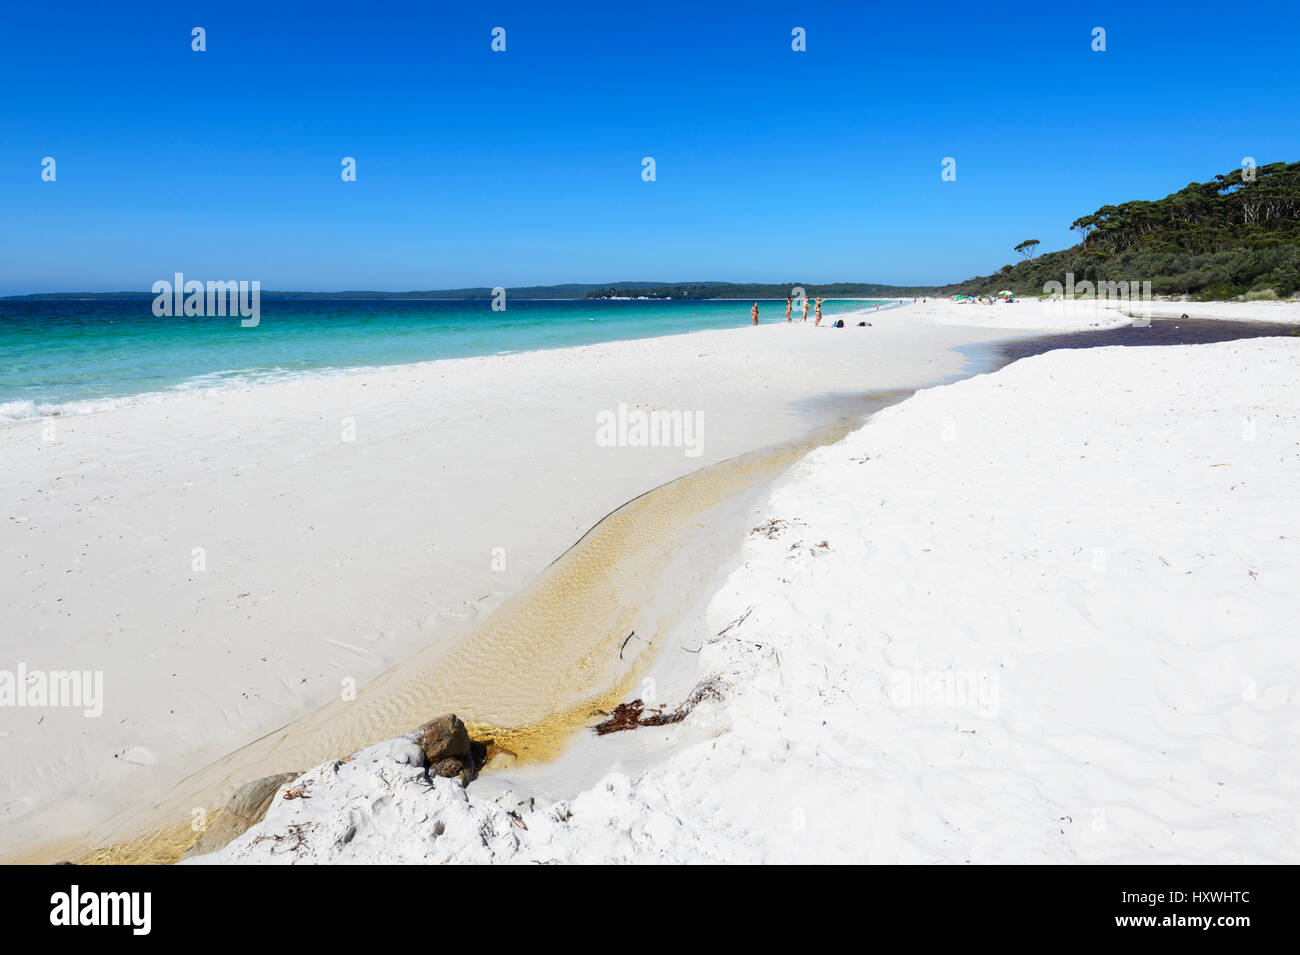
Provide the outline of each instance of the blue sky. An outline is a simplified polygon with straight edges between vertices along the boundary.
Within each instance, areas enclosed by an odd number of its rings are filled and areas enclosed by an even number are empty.
[[[197,279],[258,279],[264,289],[406,289],[642,280],[947,282],[992,271],[1015,258],[1012,245],[1035,236],[1047,250],[1072,244],[1069,222],[1105,203],[1160,196],[1256,157],[1259,163],[1300,160],[1300,14],[1294,6],[1124,3],[748,4],[108,3],[5,4],[0,25],[0,292],[143,289],[179,270]],[[340,180],[342,157],[357,158],[357,182]],[[489,49],[494,26],[507,28],[507,52]],[[207,29],[207,52],[190,50],[193,26]],[[807,29],[807,53],[789,48],[794,26]],[[1089,49],[1095,26],[1107,29],[1107,52]],[[41,159],[57,161],[57,182],[41,182]],[[957,181],[941,181],[941,159],[957,159]],[[657,181],[641,181],[643,156],[656,159]]]

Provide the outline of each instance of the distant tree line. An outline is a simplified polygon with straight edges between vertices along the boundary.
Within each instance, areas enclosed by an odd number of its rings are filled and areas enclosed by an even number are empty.
[[[1081,242],[1065,250],[1042,254],[1002,268],[999,272],[943,288],[949,294],[991,294],[1006,288],[1021,294],[1040,294],[1047,281],[1064,282],[1066,273],[1073,273],[1077,281],[1151,281],[1153,293],[1210,299],[1287,297],[1300,293],[1300,163],[1274,163],[1251,170],[1237,169],[1154,201],[1137,200],[1103,207],[1074,221],[1071,228],[1079,233]],[[1029,240],[1015,248],[1023,254]]]

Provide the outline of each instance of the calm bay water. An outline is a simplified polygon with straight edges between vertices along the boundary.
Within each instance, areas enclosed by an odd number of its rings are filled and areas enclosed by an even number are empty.
[[[125,301],[0,301],[0,420],[80,410],[140,395],[233,384],[347,368],[377,366],[580,345],[747,325],[752,302],[512,301],[504,312],[493,312],[488,302],[410,301],[262,301],[259,325],[243,329],[238,318],[181,318],[153,316],[151,295]],[[762,322],[784,321],[784,301],[759,302]],[[855,307],[870,307],[880,300],[828,301],[827,316]]]

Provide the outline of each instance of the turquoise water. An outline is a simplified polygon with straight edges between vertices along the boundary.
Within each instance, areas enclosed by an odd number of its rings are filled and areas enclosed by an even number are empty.
[[[236,384],[338,369],[399,364],[641,338],[750,324],[750,302],[653,302],[615,301],[512,302],[503,312],[493,312],[487,302],[399,301],[262,301],[259,325],[244,329],[237,318],[181,318],[153,316],[151,295],[124,301],[0,301],[0,420],[85,410],[137,396]],[[829,322],[842,311],[888,304],[880,300],[829,301],[822,307]],[[784,321],[784,301],[760,302],[760,322]]]

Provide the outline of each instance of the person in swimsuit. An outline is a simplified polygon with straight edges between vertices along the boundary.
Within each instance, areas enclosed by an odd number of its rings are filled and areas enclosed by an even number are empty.
[[[793,320],[791,319],[792,299],[788,295],[787,300],[787,305],[785,311],[785,316],[788,324]]]
[[[754,326],[758,325],[758,319],[759,311],[757,301],[753,305],[751,312],[752,322]]]
[[[815,327],[819,326],[820,322],[822,319],[822,309],[821,307],[824,300],[818,297],[815,302]]]
[[[809,301],[805,298],[802,304],[802,313],[801,322],[806,322],[808,316],[809,306]]]

